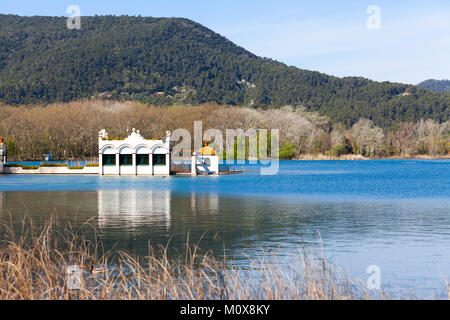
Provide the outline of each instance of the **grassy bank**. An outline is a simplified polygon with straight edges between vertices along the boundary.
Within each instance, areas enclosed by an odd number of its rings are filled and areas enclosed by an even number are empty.
[[[300,249],[295,263],[281,267],[276,256],[269,254],[255,261],[249,261],[250,268],[241,269],[225,258],[220,259],[214,258],[211,252],[203,252],[198,246],[186,244],[183,255],[173,258],[168,257],[166,247],[149,247],[147,257],[138,257],[123,251],[104,251],[98,236],[90,237],[98,240],[91,241],[86,238],[85,231],[74,232],[70,225],[59,226],[54,219],[40,227],[35,226],[31,220],[27,218],[21,223],[22,231],[18,234],[12,231],[11,224],[2,226],[3,234],[0,244],[0,299],[4,300],[49,299],[53,300],[62,299],[179,299],[186,300],[209,299],[236,299],[240,300],[267,299],[304,299],[308,300],[325,299],[369,299],[375,297],[361,285],[350,279],[324,259]],[[79,290],[72,290],[69,269],[75,267],[82,271]],[[377,292],[377,298],[388,298],[383,293]]]

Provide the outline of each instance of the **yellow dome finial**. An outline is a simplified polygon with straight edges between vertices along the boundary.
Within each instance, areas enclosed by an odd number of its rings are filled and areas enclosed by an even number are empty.
[[[199,150],[198,151],[197,153],[203,155],[214,155],[216,154],[214,149],[210,147],[209,148],[209,143],[205,142],[203,147]]]

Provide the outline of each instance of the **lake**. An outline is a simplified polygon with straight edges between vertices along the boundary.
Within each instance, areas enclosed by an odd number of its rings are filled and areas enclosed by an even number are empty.
[[[281,161],[279,174],[272,176],[260,176],[256,165],[243,165],[248,172],[236,175],[213,176],[129,177],[0,175],[0,218],[20,221],[25,213],[31,214],[38,222],[56,213],[59,222],[68,222],[77,227],[88,221],[97,229],[107,249],[115,246],[145,255],[149,244],[168,244],[171,251],[182,251],[188,237],[193,243],[203,237],[199,247],[213,250],[220,256],[225,245],[227,256],[244,265],[247,257],[258,257],[269,251],[274,252],[283,260],[289,261],[301,246],[313,247],[320,250],[336,264],[343,267],[350,276],[362,279],[367,279],[366,269],[372,265],[380,266],[382,286],[406,291],[411,290],[423,297],[443,292],[446,279],[450,279],[450,160],[376,160],[370,161]]]

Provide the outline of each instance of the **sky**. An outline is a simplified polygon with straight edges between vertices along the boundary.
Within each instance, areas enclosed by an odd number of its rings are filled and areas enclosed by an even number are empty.
[[[360,76],[379,81],[386,81],[416,84],[427,79],[450,79],[450,0],[409,1],[399,0],[318,0],[314,1],[290,0],[229,0],[225,1],[205,0],[69,0],[0,0],[0,13],[24,15],[70,16],[66,11],[69,5],[76,5],[80,8],[81,16],[102,15],[136,15],[158,17],[182,17],[191,19],[202,24],[248,50],[260,56],[267,57],[304,69],[317,71],[342,77],[347,76]]]

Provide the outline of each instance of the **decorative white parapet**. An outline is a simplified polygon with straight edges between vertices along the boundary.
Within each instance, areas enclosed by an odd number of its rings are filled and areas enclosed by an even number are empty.
[[[170,141],[171,133],[167,130],[165,139],[153,140],[144,139],[140,134],[139,130],[133,128],[131,133],[126,139],[113,139],[109,138],[105,128],[99,132],[99,175],[170,175],[170,157],[171,145]]]

